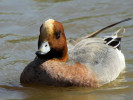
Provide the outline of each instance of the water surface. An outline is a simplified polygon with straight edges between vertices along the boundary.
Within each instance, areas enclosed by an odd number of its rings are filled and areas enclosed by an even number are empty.
[[[122,50],[126,58],[126,69],[120,75],[116,80],[97,89],[92,88],[70,87],[62,87],[42,86],[38,86],[30,85],[24,86],[20,84],[19,79],[21,73],[24,68],[29,62],[33,60],[35,56],[35,52],[37,49],[37,41],[39,33],[39,28],[42,23],[49,18],[52,18],[59,21],[63,23],[65,31],[67,38],[72,38],[84,36],[90,33],[106,26],[115,22],[129,17],[133,18],[133,1],[131,0],[87,0],[0,0],[0,60],[0,99],[3,100],[7,99],[9,100],[16,99],[37,100],[35,99],[50,100],[100,100],[132,100],[133,96],[133,36],[133,21],[131,21],[118,25],[113,28],[109,30],[105,31],[98,36],[103,36],[109,33],[111,34],[121,27],[125,27],[126,31],[125,36],[122,41]]]

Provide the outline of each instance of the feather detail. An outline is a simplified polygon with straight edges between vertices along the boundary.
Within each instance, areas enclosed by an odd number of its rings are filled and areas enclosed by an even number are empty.
[[[112,46],[114,48],[116,48],[120,50],[121,48],[120,49],[121,39],[122,38],[124,33],[125,33],[125,28],[121,27],[123,28],[121,28],[115,32],[112,36],[105,36],[103,40],[105,41],[105,44]]]

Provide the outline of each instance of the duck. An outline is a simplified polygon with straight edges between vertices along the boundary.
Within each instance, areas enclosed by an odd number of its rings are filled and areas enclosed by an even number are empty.
[[[20,83],[23,84],[40,84],[56,86],[69,86],[90,87],[99,87],[112,81],[115,80],[126,66],[125,63],[125,59],[124,55],[121,51],[120,45],[121,41],[122,38],[125,31],[125,28],[121,28],[112,35],[103,37],[104,38],[95,37],[95,35],[102,31],[100,30],[95,32],[87,36],[83,37],[79,39],[68,39],[67,41],[62,23],[59,22],[53,19],[48,19],[41,25],[40,29],[40,33],[38,41],[38,49],[36,53],[36,56],[33,61],[28,64],[24,69],[20,76]],[[117,24],[113,24],[109,26],[112,26]]]

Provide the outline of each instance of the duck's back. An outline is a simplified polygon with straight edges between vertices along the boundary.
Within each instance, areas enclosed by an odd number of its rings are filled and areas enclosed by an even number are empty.
[[[76,44],[73,48],[69,50],[69,58],[67,63],[70,64],[74,64],[75,62],[79,62],[85,65],[88,69],[92,71],[98,80],[103,84],[107,83],[116,79],[121,71],[124,69],[125,65],[125,60],[123,54],[116,48],[114,48],[110,46],[105,44],[105,43],[102,39],[96,38],[87,38],[89,39],[85,39]]]

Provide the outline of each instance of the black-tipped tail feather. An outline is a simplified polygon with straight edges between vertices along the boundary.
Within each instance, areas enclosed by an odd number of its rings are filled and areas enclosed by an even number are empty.
[[[104,38],[105,44],[112,46],[114,48],[116,48],[120,50],[121,48],[120,49],[121,39],[122,38],[124,33],[125,33],[125,28],[120,28],[119,30],[115,32],[112,36],[105,36]]]

